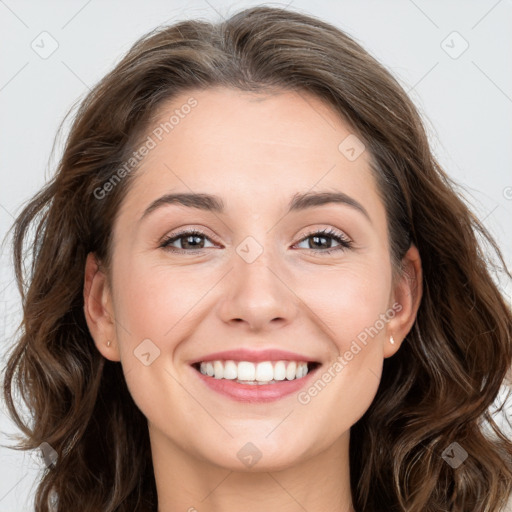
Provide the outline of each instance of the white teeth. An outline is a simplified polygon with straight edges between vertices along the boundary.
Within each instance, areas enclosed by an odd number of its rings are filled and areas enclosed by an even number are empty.
[[[257,364],[256,371],[256,375],[255,380],[259,382],[267,382],[273,380],[274,376],[273,366],[271,362],[261,362]]]
[[[224,374],[223,378],[226,379],[236,379],[238,375],[237,366],[237,364],[233,361],[226,361],[224,364]]]
[[[275,364],[274,369],[274,379],[277,381],[281,381],[285,379],[286,377],[286,367],[284,362],[283,361],[279,361]]]
[[[214,365],[213,363],[214,369],[214,377],[217,379],[223,379],[224,369],[222,362],[220,361],[214,361]]]
[[[296,379],[296,363],[293,361],[288,364],[286,372],[286,379],[289,380],[293,380],[295,377]]]
[[[237,376],[239,380],[244,380],[251,381],[255,380],[255,373],[256,373],[254,364],[250,362],[243,361],[238,363]]]
[[[270,361],[255,363],[247,361],[242,361],[236,362],[232,360],[223,361],[215,360],[216,361],[200,362],[200,372],[205,375],[219,379],[224,379],[235,380],[240,383],[249,384],[273,384],[279,381],[299,379],[305,376],[308,372],[307,363],[302,361],[278,361],[274,362]]]

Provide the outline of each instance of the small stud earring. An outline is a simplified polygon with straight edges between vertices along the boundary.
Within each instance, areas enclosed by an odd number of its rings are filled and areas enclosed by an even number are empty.
[[[395,343],[395,341],[392,335],[390,337],[390,343],[393,344]]]
[[[111,343],[110,339],[108,342],[107,340],[107,346],[110,347]]]

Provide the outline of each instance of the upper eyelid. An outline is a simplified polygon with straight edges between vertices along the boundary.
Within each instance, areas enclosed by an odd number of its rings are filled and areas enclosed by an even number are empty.
[[[196,234],[202,236],[209,239],[214,242],[218,243],[220,242],[216,242],[216,237],[209,234],[201,228],[191,227],[193,228],[185,228],[169,235],[165,235],[164,239],[171,239],[183,236],[190,234]]]
[[[300,242],[304,239],[317,233],[322,233],[327,236],[337,236],[347,241],[352,241],[351,237],[350,237],[342,230],[335,228],[329,226],[325,228],[313,228],[309,229],[303,233],[300,237]]]

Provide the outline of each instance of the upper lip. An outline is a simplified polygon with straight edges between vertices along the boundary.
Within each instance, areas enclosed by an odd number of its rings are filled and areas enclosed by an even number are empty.
[[[202,362],[218,360],[251,361],[259,362],[264,361],[277,361],[281,360],[296,361],[317,362],[315,359],[305,355],[288,351],[277,349],[251,350],[247,349],[234,349],[225,351],[217,352],[206,355],[194,360],[189,364],[194,364]]]

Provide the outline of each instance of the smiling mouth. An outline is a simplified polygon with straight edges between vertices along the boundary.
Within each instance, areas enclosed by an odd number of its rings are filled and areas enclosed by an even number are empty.
[[[241,384],[258,385],[277,384],[294,380],[299,380],[320,366],[319,362],[293,361],[286,360],[257,362],[226,360],[227,361],[216,360],[212,361],[198,362],[190,365],[197,371],[206,377],[218,380],[229,380]]]

